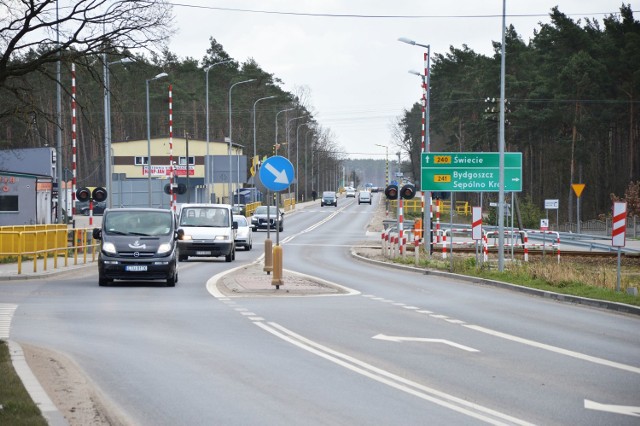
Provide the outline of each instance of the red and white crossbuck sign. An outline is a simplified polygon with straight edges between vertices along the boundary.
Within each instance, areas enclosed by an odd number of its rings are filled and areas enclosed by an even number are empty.
[[[627,202],[614,202],[613,209],[612,239],[612,246],[617,247],[625,247],[626,230]]]

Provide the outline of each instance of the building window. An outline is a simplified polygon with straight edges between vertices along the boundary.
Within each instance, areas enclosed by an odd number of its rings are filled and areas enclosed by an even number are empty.
[[[147,165],[148,163],[148,157],[144,156],[138,156],[134,157],[134,164],[137,165]]]
[[[0,195],[0,212],[19,212],[18,203],[18,195]]]
[[[182,166],[186,166],[186,157],[184,156],[180,156],[179,159],[178,165]],[[193,156],[189,156],[189,165],[191,166],[195,165],[195,157]]]

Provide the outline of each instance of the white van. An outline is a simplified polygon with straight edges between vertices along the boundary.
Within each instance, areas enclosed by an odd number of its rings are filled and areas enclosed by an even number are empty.
[[[178,261],[184,261],[191,257],[214,257],[225,256],[225,261],[230,262],[235,259],[235,234],[238,223],[234,223],[231,206],[224,204],[183,204],[180,210],[178,222]]]

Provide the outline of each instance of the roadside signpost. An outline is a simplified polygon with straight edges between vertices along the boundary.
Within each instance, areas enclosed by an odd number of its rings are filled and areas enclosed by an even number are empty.
[[[259,171],[259,178],[261,183],[266,189],[277,193],[286,189],[293,183],[295,176],[293,165],[287,158],[280,156],[272,156],[263,162]],[[282,261],[283,257],[282,248],[279,244],[279,239],[280,215],[279,211],[280,199],[279,194],[277,194],[275,206],[276,210],[275,214],[276,244],[272,250],[273,268],[272,284],[278,289],[283,283],[282,277],[283,265]],[[267,265],[267,260],[268,256],[271,252],[271,241],[268,235],[265,241],[265,271],[269,272]],[[270,228],[270,220],[269,201],[267,201],[267,227],[268,233]],[[270,198],[270,192],[266,196]]]
[[[473,152],[429,152],[421,154],[421,191],[464,192],[499,192],[499,178],[500,172],[499,153]],[[504,153],[504,190],[508,192],[522,192],[522,153]]]
[[[548,226],[548,220],[549,214],[548,210],[556,210],[556,229],[559,229],[559,200],[557,199],[545,199],[545,207],[547,219],[547,228]]]

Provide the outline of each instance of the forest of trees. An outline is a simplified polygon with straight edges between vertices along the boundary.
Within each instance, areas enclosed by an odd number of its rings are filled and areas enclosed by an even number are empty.
[[[611,213],[611,193],[623,198],[640,179],[640,22],[634,19],[630,5],[621,5],[620,14],[606,17],[602,28],[595,20],[574,21],[555,8],[550,12],[551,22],[540,27],[527,44],[511,25],[506,32],[506,120],[505,137],[506,151],[523,152],[523,196],[529,196],[534,203],[542,208],[545,199],[557,199],[568,208],[560,209],[574,220],[575,195],[571,191],[571,183],[585,183],[586,187],[581,197],[581,215],[583,219]],[[498,119],[500,88],[500,59],[501,43],[494,43],[495,56],[489,57],[477,53],[465,46],[432,56],[430,101],[431,151],[498,151]],[[395,134],[398,145],[410,153],[411,163],[408,167],[415,176],[420,176],[421,124],[422,104],[416,103],[399,118]]]
[[[80,186],[102,185],[104,178],[104,60],[110,65],[112,140],[146,139],[146,112],[145,81],[164,71],[169,78],[150,82],[151,137],[168,137],[168,83],[173,87],[173,136],[206,139],[205,71],[210,65],[209,86],[210,140],[219,140],[228,135],[228,94],[231,84],[248,79],[257,80],[233,90],[233,142],[253,146],[253,104],[259,98],[277,96],[259,103],[256,109],[258,155],[270,154],[275,140],[274,118],[279,110],[293,109],[280,117],[279,141],[286,140],[285,124],[293,117],[305,117],[292,122],[291,138],[304,122],[304,138],[315,155],[316,170],[334,171],[337,178],[345,169],[345,160],[330,131],[315,121],[307,90],[300,88],[294,93],[283,91],[281,81],[250,58],[242,62],[230,57],[216,38],[210,36],[210,45],[202,59],[184,58],[158,46],[171,35],[171,4],[163,0],[80,0],[58,20],[63,23],[63,43],[55,40],[54,0],[21,4],[27,10],[15,12],[3,1],[0,8],[0,149],[56,146],[59,126],[56,111],[57,63],[60,59],[62,160],[68,169],[71,162],[71,63],[76,63],[78,122],[77,181]],[[605,17],[602,25],[594,19],[573,20],[554,7],[549,24],[543,24],[526,43],[511,25],[506,32],[506,151],[523,152],[523,195],[536,205],[542,206],[545,198],[560,199],[565,220],[574,217],[575,196],[571,190],[571,183],[587,184],[580,201],[583,219],[611,213],[611,198],[636,193],[640,180],[640,23],[634,19],[630,4],[620,6],[620,13]],[[500,92],[500,43],[494,43],[494,56],[486,57],[464,46],[432,55],[430,98],[431,151],[498,151],[497,99]],[[415,177],[420,177],[421,103],[415,103],[399,116],[394,133],[398,146],[410,156],[405,170]],[[372,171],[362,176],[349,176],[349,180],[370,179]],[[300,170],[311,170],[301,153]],[[134,60],[126,65],[115,63],[126,56]],[[348,172],[364,166],[347,164]],[[295,145],[286,148],[295,157]]]

